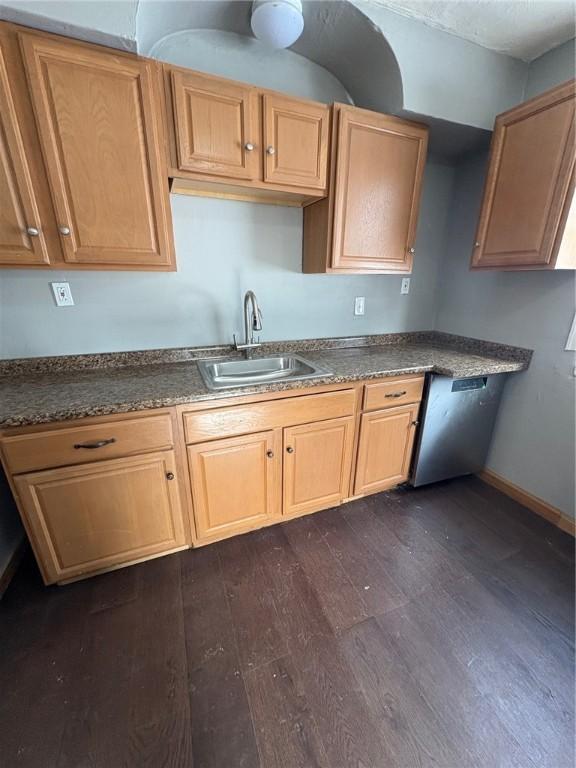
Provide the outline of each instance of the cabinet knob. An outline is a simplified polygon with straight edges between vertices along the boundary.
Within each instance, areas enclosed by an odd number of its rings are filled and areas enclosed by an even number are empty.
[[[286,448],[287,453],[292,454],[294,452],[294,448],[290,446]]]
[[[268,458],[272,459],[274,456],[274,452],[271,450],[267,450],[266,454]]]
[[[30,236],[35,237],[39,235],[39,231],[36,227],[30,226],[29,225],[26,229],[27,234]]]
[[[479,246],[480,248],[480,243],[481,242],[477,241],[474,243],[474,247],[478,248]]]
[[[245,150],[250,152],[254,150],[254,146],[252,143],[248,142],[244,145]]]
[[[411,423],[412,426],[417,426],[419,425],[419,421],[417,420],[413,421]]]
[[[174,473],[170,472],[169,472],[167,473],[166,474],[166,478],[169,480],[173,480],[175,476],[174,477]]]
[[[268,146],[266,150],[267,154],[270,155],[274,155],[276,151],[274,147],[272,146]]]
[[[415,248],[413,247],[411,247],[407,250],[409,250],[409,253],[414,254],[415,252]]]
[[[66,236],[70,235],[70,228],[66,226],[61,226],[58,228],[60,234]]]

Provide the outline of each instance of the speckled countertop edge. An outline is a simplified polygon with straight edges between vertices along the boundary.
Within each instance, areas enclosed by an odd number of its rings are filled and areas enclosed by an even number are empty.
[[[26,367],[30,360],[16,361],[12,368],[5,364],[0,370],[0,427],[14,427],[149,409],[262,393],[306,389],[317,386],[375,379],[397,375],[433,372],[458,377],[517,372],[527,369],[532,354],[530,350],[430,332],[355,339],[315,340],[263,344],[260,355],[282,352],[304,352],[310,361],[334,371],[333,375],[310,380],[270,383],[214,392],[208,390],[204,385],[195,362],[199,358],[230,355],[231,347],[205,347],[186,350],[155,350],[151,353],[114,353],[114,357],[140,356],[140,364],[86,365],[85,360],[96,356],[83,356],[83,365],[65,365],[66,358],[43,358],[40,368]],[[189,355],[182,360],[181,351]],[[51,363],[44,368],[46,359]]]

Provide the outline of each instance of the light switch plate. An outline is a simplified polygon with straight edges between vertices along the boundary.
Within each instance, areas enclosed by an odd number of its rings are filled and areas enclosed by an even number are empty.
[[[401,294],[408,294],[410,290],[410,277],[406,277],[402,279],[401,286]]]
[[[54,296],[55,302],[58,307],[70,306],[74,306],[74,302],[69,283],[65,282],[58,283],[53,281],[50,285],[51,285]]]
[[[365,297],[355,297],[354,315],[359,316],[365,314]]]

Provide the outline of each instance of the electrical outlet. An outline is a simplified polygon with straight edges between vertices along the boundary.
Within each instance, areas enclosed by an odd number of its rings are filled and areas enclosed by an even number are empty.
[[[401,286],[401,294],[408,294],[410,290],[410,278],[406,277],[402,279]]]
[[[355,297],[354,313],[356,316],[365,315],[365,297]]]
[[[51,286],[54,296],[55,302],[58,307],[69,306],[74,306],[74,302],[69,283],[65,282],[60,283],[52,282]]]

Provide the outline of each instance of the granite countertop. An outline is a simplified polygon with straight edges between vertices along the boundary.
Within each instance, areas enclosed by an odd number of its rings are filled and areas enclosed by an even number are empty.
[[[322,339],[297,342],[279,342],[264,344],[259,353],[264,355],[286,352],[298,353],[313,363],[333,372],[332,376],[311,380],[279,382],[214,392],[205,387],[196,363],[198,358],[235,356],[231,347],[210,347],[142,352],[27,359],[0,362],[0,427],[12,427],[100,415],[120,413],[255,393],[300,389],[321,385],[407,374],[434,372],[455,378],[521,371],[527,369],[532,354],[530,350],[431,331],[340,339]]]

